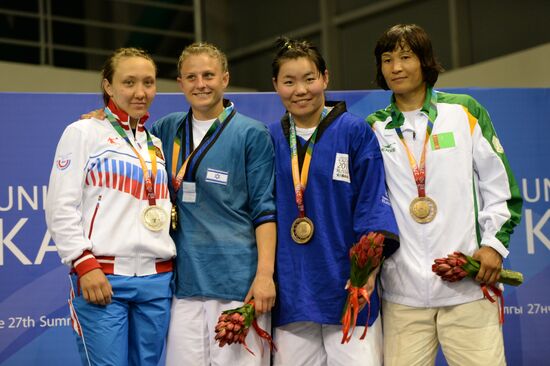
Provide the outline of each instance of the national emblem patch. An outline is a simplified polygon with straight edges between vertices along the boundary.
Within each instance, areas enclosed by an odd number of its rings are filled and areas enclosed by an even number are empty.
[[[492,140],[492,144],[496,152],[501,153],[501,154],[504,153],[504,149],[496,135],[493,135]]]
[[[58,170],[65,170],[69,167],[71,163],[70,154],[63,156],[59,156],[55,163],[55,165]]]

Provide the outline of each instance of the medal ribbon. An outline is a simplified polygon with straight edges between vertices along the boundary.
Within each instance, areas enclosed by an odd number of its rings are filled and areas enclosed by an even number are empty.
[[[148,131],[145,128],[145,132],[147,137],[147,145],[152,167],[152,172],[149,171],[143,158],[134,146],[118,120],[113,114],[107,106],[104,110],[108,120],[116,131],[128,144],[138,158],[143,172],[145,187],[147,194],[147,198],[150,206],[156,206],[156,199],[154,191],[154,182],[157,172],[157,163],[155,149],[152,139]]]
[[[400,127],[396,127],[396,131],[401,141],[405,148],[417,188],[419,197],[425,197],[425,183],[426,171],[425,167],[426,151],[426,147],[432,132],[434,122],[437,116],[437,95],[431,88],[427,88],[427,97],[422,109],[428,116],[428,121],[425,138],[421,155],[420,164],[417,163],[405,140],[401,129],[404,119],[403,114],[398,110],[396,105],[392,103],[391,113],[392,121],[397,123]]]
[[[291,154],[291,164],[293,181],[295,192],[296,202],[299,212],[299,217],[305,217],[305,209],[303,196],[307,185],[308,175],[314,147],[318,130],[318,125],[309,140],[301,171],[300,173],[297,149],[296,125],[293,118],[290,114],[290,125],[289,138]],[[320,118],[320,122],[325,118],[328,113],[328,108],[324,107]]]
[[[206,146],[218,136],[224,124],[234,113],[234,104],[230,103],[215,120],[196,149],[192,149],[191,133],[192,127],[192,123],[189,112],[187,115],[184,122],[177,131],[173,146],[172,161],[172,184],[175,192],[178,191],[185,176],[186,176],[188,163],[196,156],[199,156]],[[181,136],[184,126],[186,130],[185,139],[185,150],[184,161],[176,175],[176,173],[181,147]]]

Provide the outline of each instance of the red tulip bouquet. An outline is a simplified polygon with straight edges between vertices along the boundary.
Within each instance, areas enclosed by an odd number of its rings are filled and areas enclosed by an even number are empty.
[[[435,259],[432,267],[432,271],[441,277],[445,281],[454,282],[459,281],[466,277],[475,278],[480,270],[480,262],[467,255],[460,252],[455,252],[444,258]],[[522,285],[523,277],[522,273],[503,269],[501,269],[499,278],[497,281],[507,285],[516,286]],[[499,288],[491,285],[487,286],[481,283],[481,288],[486,298],[492,302],[496,301],[488,292],[487,288],[488,286],[500,301],[500,322],[503,323],[504,319],[504,306],[502,292]]]
[[[370,299],[367,291],[364,287],[367,282],[369,277],[381,263],[384,243],[384,235],[372,232],[367,235],[363,235],[358,242],[351,247],[349,255],[351,263],[350,280],[347,299],[344,308],[343,315],[341,320],[342,324],[343,337],[341,343],[343,344],[350,341],[356,325],[358,314],[360,311],[359,299],[363,298],[366,302],[368,310],[367,323],[364,331],[360,339],[364,339],[367,333],[368,319],[370,316]]]
[[[432,271],[439,275],[444,281],[455,282],[467,277],[475,278],[479,272],[480,262],[460,252],[455,252],[448,255],[447,258],[443,258],[435,259],[432,267]],[[523,273],[502,269],[498,281],[504,284],[515,286],[521,285],[523,281]]]
[[[254,302],[250,301],[242,306],[234,309],[223,311],[218,320],[218,322],[215,328],[215,339],[219,344],[220,347],[233,344],[242,344],[249,353],[254,354],[247,345],[245,340],[251,325],[260,337],[268,343],[271,351],[276,350],[275,344],[273,342],[271,335],[259,326],[256,319],[255,312]]]

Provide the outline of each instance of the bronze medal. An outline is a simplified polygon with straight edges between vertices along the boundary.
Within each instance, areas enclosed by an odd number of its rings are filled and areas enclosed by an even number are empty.
[[[144,209],[142,213],[142,222],[146,228],[152,231],[161,231],[167,223],[168,219],[167,215],[164,209],[160,207],[155,205],[151,205]]]
[[[309,218],[305,217],[300,217],[295,220],[292,224],[291,229],[291,236],[294,241],[299,244],[304,244],[308,242],[312,238],[314,231],[314,227],[313,223]]]
[[[171,227],[174,232],[177,228],[178,223],[178,219],[177,208],[175,204],[173,204],[171,208]]]
[[[426,196],[422,197],[417,197],[411,202],[410,207],[410,213],[414,220],[422,224],[431,222],[434,218],[437,212],[437,206],[434,200]]]

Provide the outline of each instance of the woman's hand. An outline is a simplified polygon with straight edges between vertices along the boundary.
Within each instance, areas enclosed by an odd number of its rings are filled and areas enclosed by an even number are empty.
[[[489,285],[493,285],[499,278],[502,267],[502,257],[496,250],[491,247],[487,246],[483,246],[473,254],[472,258],[480,262],[480,269],[475,279],[481,283],[485,283]]]
[[[258,315],[268,312],[271,310],[275,303],[276,293],[275,285],[272,276],[264,275],[257,275],[254,280],[248,293],[244,301],[245,303],[249,302],[253,297],[256,313]]]
[[[378,274],[380,270],[380,266],[379,266],[370,274],[366,284],[362,287],[367,290],[368,295],[370,299],[370,297],[375,288],[376,280]],[[363,297],[359,297],[358,301],[359,303],[359,311],[361,311],[364,307],[366,303],[366,301]],[[346,291],[349,288],[350,284],[350,280],[348,280],[345,287]]]
[[[101,269],[97,268],[88,272],[79,278],[82,294],[85,300],[91,303],[104,306],[110,304],[113,293],[111,285]]]

